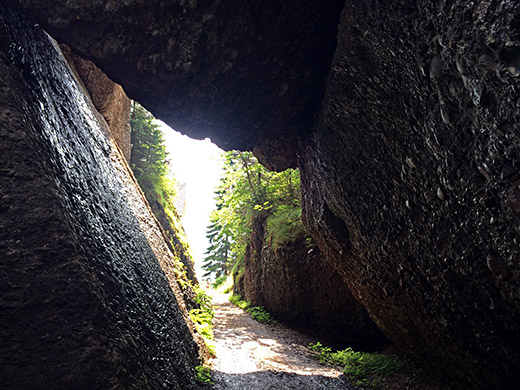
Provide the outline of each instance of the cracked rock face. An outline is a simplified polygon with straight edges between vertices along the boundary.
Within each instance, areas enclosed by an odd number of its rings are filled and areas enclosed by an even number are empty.
[[[127,94],[177,130],[196,138],[209,137],[223,149],[253,149],[262,162],[273,169],[283,169],[295,165],[295,135],[309,131],[319,102],[319,93],[325,79],[336,42],[337,25],[343,2],[339,0],[278,1],[267,5],[263,2],[206,0],[202,1],[108,1],[97,0],[85,2],[52,0],[46,1],[19,0],[20,4],[40,22],[56,39],[69,45],[79,54],[91,59],[113,80],[123,85]]]
[[[306,222],[323,249],[329,254],[356,296],[388,337],[442,375],[456,381],[456,388],[514,388],[518,383],[518,368],[520,364],[519,262],[520,218],[516,205],[519,197],[520,173],[519,110],[520,8],[516,2],[500,1],[472,2],[409,2],[351,1],[344,11],[337,50],[333,62],[319,122],[311,138],[302,143],[302,168]]]

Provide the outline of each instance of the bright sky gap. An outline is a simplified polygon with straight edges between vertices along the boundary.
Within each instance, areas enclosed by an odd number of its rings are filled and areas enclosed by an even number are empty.
[[[209,244],[206,238],[206,229],[209,224],[209,215],[215,207],[214,191],[222,174],[221,150],[207,138],[203,140],[195,140],[172,129],[163,122],[158,121],[164,134],[166,149],[168,153],[168,158],[178,184],[186,183],[186,202],[184,214],[181,218],[193,256],[195,264],[195,271],[200,281],[202,277],[201,269],[204,253]]]

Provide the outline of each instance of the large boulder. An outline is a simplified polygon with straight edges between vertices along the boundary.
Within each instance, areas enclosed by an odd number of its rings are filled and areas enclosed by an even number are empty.
[[[301,159],[306,222],[318,242],[381,329],[391,340],[460,388],[477,389],[513,389],[519,385],[520,349],[520,207],[520,143],[519,138],[520,108],[520,5],[514,1],[491,2],[456,1],[426,2],[349,1],[342,17],[338,46],[332,66],[319,122],[312,137],[301,144],[303,151]]]
[[[56,44],[40,29],[2,2],[0,6],[0,190],[0,316],[2,320],[0,350],[0,389],[100,389],[115,388],[138,389],[187,389],[195,387],[194,368],[199,362],[198,347],[194,340],[193,329],[177,286],[171,253],[158,226],[121,153],[107,136],[108,132],[83,93]]]

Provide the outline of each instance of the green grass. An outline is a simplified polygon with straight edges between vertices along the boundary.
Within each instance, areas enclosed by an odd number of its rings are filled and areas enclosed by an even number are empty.
[[[214,340],[213,331],[213,324],[212,322],[213,318],[212,314],[204,310],[198,309],[190,310],[190,316],[196,328],[198,333],[202,335],[205,339]]]
[[[229,297],[230,302],[249,313],[253,319],[257,321],[257,322],[269,324],[270,323],[274,323],[274,320],[270,314],[270,313],[265,310],[265,308],[258,306],[251,306],[251,303],[247,300],[242,300],[242,296],[238,294],[234,294]]]
[[[204,290],[197,286],[195,289],[197,296],[195,300],[200,308],[190,310],[189,314],[194,324],[196,330],[203,338],[209,352],[211,356],[216,356],[215,350],[213,330],[213,321],[214,313],[211,298],[206,294]]]
[[[348,348],[334,352],[329,348],[324,346],[319,342],[313,344],[309,344],[309,348],[313,351],[317,353],[317,356],[321,363],[342,366],[345,374],[354,384],[364,389],[380,389],[380,384],[379,378],[403,371],[403,363],[396,359],[388,356],[377,353],[358,352]]]
[[[230,296],[229,301],[240,308],[244,310],[246,310],[251,306],[250,302],[246,300],[242,300],[242,296],[239,294],[234,294]]]
[[[199,365],[195,367],[195,378],[198,383],[205,385],[213,385],[211,373],[210,369],[201,365]]]
[[[250,308],[246,310],[249,312],[253,319],[261,323],[271,323],[274,321],[273,320],[269,312],[267,312],[263,307],[259,307],[257,306],[255,307],[250,307]]]

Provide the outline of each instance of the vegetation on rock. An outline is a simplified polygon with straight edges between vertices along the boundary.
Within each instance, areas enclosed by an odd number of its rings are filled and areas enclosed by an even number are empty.
[[[205,385],[213,385],[211,373],[210,369],[202,365],[199,365],[195,367],[195,378],[198,383]]]
[[[225,281],[225,276],[231,273],[236,276],[243,272],[244,254],[251,232],[251,225],[253,217],[262,213],[268,217],[268,227],[273,245],[277,245],[302,231],[300,196],[300,179],[298,171],[290,169],[283,172],[272,172],[263,167],[250,152],[229,151],[225,153],[224,175],[219,186],[215,192],[216,209],[211,216],[211,222],[207,234],[210,244],[207,250],[203,268],[206,272],[205,277],[214,276],[216,287]]]
[[[198,333],[202,336],[204,340],[210,355],[215,356],[215,350],[213,328],[213,322],[214,312],[211,297],[207,295],[203,289],[198,286],[195,288],[196,296],[196,301],[198,308],[190,310],[189,314],[193,322]]]
[[[176,184],[168,161],[163,133],[152,114],[134,101],[130,121],[132,145],[131,159],[130,164],[136,178],[155,216],[166,234],[177,267],[176,271],[179,285],[188,301],[193,301],[195,294],[187,288],[187,281],[197,284],[193,268],[193,263],[184,231],[174,206],[174,200],[176,193]],[[193,307],[197,306],[187,301],[188,306]]]

